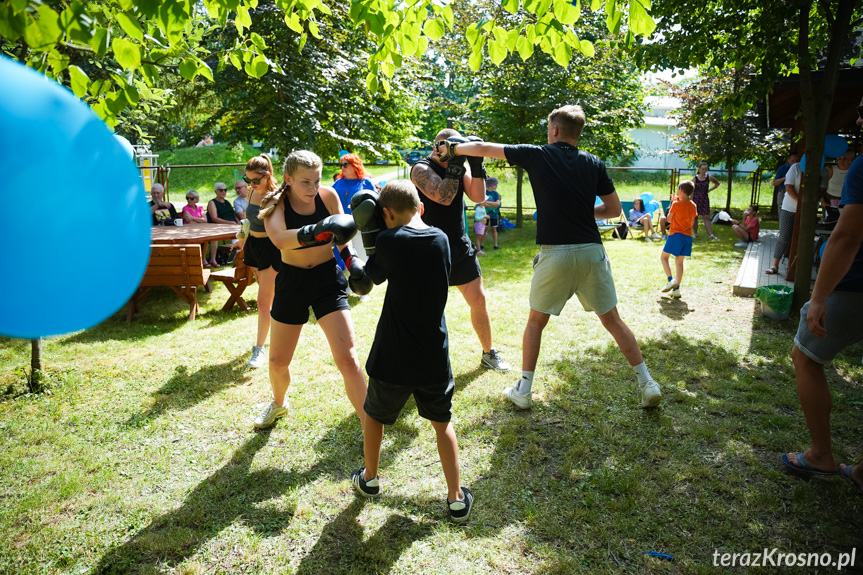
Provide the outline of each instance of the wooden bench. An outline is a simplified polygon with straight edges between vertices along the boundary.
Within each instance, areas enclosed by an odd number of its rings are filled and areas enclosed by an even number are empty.
[[[243,251],[241,248],[235,256],[233,268],[210,272],[210,280],[223,282],[231,294],[230,298],[223,307],[221,311],[226,311],[233,307],[235,303],[244,311],[250,311],[250,308],[242,297],[244,290],[256,280],[252,268],[246,265],[243,261]]]
[[[206,285],[211,271],[204,269],[200,244],[178,244],[174,245],[152,244],[150,257],[146,271],[138,288],[130,300],[126,318],[130,323],[139,309],[139,305],[154,286],[168,286],[190,305],[189,321],[194,320],[199,307],[197,299],[197,287]]]

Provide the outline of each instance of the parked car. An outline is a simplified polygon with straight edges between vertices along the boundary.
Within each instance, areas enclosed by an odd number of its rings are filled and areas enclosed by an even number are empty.
[[[409,165],[415,165],[418,161],[422,159],[422,155],[419,151],[414,151],[407,154],[405,159]]]

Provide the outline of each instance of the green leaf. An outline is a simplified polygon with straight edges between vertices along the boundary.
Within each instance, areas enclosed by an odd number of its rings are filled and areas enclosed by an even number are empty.
[[[385,98],[389,98],[390,92],[390,84],[388,80],[386,79],[382,79],[380,83],[383,88]]]
[[[133,106],[137,106],[140,99],[138,91],[134,84],[127,84],[124,90],[125,96],[127,101]]]
[[[112,39],[111,45],[117,62],[123,69],[130,70],[134,69],[140,66],[141,62],[141,54],[140,47],[128,40],[116,37]]]
[[[73,92],[78,98],[82,98],[86,95],[89,82],[89,79],[87,75],[82,69],[75,65],[73,65],[68,68],[70,79],[71,88]]]
[[[480,34],[478,29],[475,25],[471,25],[467,27],[465,32],[465,36],[471,46],[475,47],[479,40]]]
[[[193,80],[196,74],[198,66],[197,65],[193,58],[185,58],[179,65],[178,69],[180,74],[184,79],[189,80]]]
[[[476,72],[480,69],[482,62],[483,58],[482,49],[482,45],[477,46],[479,47],[474,47],[468,62],[469,66],[472,71]]]
[[[295,11],[285,15],[285,22],[289,29],[301,35],[304,31],[298,15]]]
[[[534,24],[528,24],[525,28],[525,35],[528,41],[533,45],[537,45],[537,36],[535,26]]]
[[[553,50],[552,58],[561,66],[564,67],[568,66],[572,56],[572,49],[566,42],[560,42]]]
[[[23,35],[25,29],[27,24],[26,16],[23,12],[19,13],[13,13],[13,8],[11,4],[0,4],[0,35],[8,40],[13,42]]]
[[[488,43],[489,57],[495,65],[500,65],[506,57],[508,52],[504,42],[497,40],[490,40]]]
[[[618,34],[620,30],[621,20],[623,13],[622,11],[616,11],[613,13],[608,15],[606,19],[606,25],[609,31],[613,34]]]
[[[99,57],[103,57],[107,52],[110,35],[108,30],[104,28],[97,28],[93,30],[89,45]]]
[[[591,0],[590,8],[592,12],[597,12],[601,6],[602,2],[602,0]]]
[[[302,52],[303,48],[305,45],[307,41],[307,34],[303,33],[300,36],[298,43],[298,52]]]
[[[516,49],[521,57],[524,61],[528,60],[533,53],[534,48],[534,44],[528,40],[525,36],[519,36],[516,45]]]
[[[94,80],[90,85],[89,90],[93,98],[97,98],[106,92],[111,86],[111,81],[107,79],[100,79],[98,80]]]
[[[539,0],[536,10],[535,14],[540,17],[546,14],[549,10],[552,4],[553,0]]]
[[[577,10],[569,0],[554,0],[553,6],[553,10],[556,17],[561,23],[568,26],[572,26],[578,19],[580,12],[580,6]]]
[[[197,65],[197,74],[202,76],[213,82],[214,80],[211,68],[207,63],[202,60],[198,60]]]
[[[505,43],[507,48],[510,52],[514,52],[516,48],[516,44],[519,37],[519,33],[517,29],[513,29],[508,32],[507,37]]]
[[[443,10],[441,15],[447,26],[452,30],[454,26],[454,17],[452,7],[448,4]],[[519,0],[515,0],[516,2]]]
[[[244,6],[239,6],[237,9],[235,18],[234,22],[236,27],[238,31],[242,36],[244,28],[248,28],[251,27],[252,22],[247,8]]]
[[[37,21],[31,19],[23,31],[24,40],[28,45],[31,48],[35,50],[40,50],[44,47],[46,47],[51,44],[43,38],[42,33]]]
[[[115,116],[119,114],[127,105],[125,94],[123,91],[117,91],[107,95],[104,100],[106,108],[111,112],[111,115]]]
[[[53,45],[59,41],[62,37],[63,33],[60,27],[59,15],[56,11],[46,4],[42,4],[37,10],[38,20],[38,24],[42,37],[45,42]]]
[[[255,78],[260,78],[265,75],[269,68],[266,60],[263,56],[259,55],[253,59],[253,61],[245,66],[246,73]]]
[[[60,54],[56,49],[52,49],[48,55],[48,62],[56,74],[67,68],[71,58],[65,54]]]
[[[144,37],[143,30],[137,20],[131,16],[130,16],[128,12],[117,12],[116,18],[120,26],[126,34],[142,43]]]
[[[630,31],[634,34],[649,37],[654,30],[656,25],[653,19],[650,17],[645,8],[639,0],[632,0],[630,5],[629,16],[629,25]]]
[[[507,39],[508,35],[507,31],[499,26],[495,26],[491,29],[495,39],[499,41],[504,41]]]
[[[133,9],[135,4],[134,0],[118,0],[118,2],[123,11],[128,11]]]
[[[321,39],[321,35],[319,29],[319,27],[316,21],[310,19],[307,22],[309,32],[317,39]]]
[[[445,31],[444,23],[438,19],[431,19],[425,21],[423,28],[424,33],[430,40],[435,41],[439,40],[444,35]]]
[[[375,74],[369,73],[366,77],[366,82],[367,90],[373,94],[377,92],[378,88],[378,80]]]
[[[504,9],[513,14],[517,13],[519,8],[519,0],[503,0],[502,5]]]
[[[29,0],[11,0],[9,3],[12,9],[16,14],[25,11],[29,4]]]
[[[417,57],[421,57],[425,54],[428,49],[429,43],[429,39],[425,36],[420,36],[417,41],[417,48],[415,54]],[[400,68],[401,64],[396,63]]]
[[[251,32],[251,40],[258,49],[262,51],[266,50],[266,44],[263,38],[256,32]]]
[[[582,39],[579,44],[579,47],[582,53],[589,58],[593,58],[595,55],[595,49],[593,43],[587,40]]]
[[[242,63],[239,57],[234,51],[229,54],[229,58],[232,65],[238,70],[242,70]]]

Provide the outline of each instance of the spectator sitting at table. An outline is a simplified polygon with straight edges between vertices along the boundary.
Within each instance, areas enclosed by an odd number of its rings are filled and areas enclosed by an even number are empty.
[[[237,218],[241,220],[246,219],[246,209],[248,205],[248,189],[246,183],[242,180],[238,180],[235,184],[235,190],[238,197],[234,200],[233,205]]]
[[[199,194],[194,190],[187,190],[186,195],[187,205],[182,208],[182,213],[183,219],[185,224],[198,223],[208,223],[203,212],[203,207],[197,204],[199,200]]]
[[[846,174],[851,164],[855,158],[855,154],[852,147],[849,147],[845,154],[836,158],[836,165],[825,168],[827,179],[826,186],[822,181],[822,187],[824,191],[822,206],[828,207],[838,208]]]
[[[653,228],[652,219],[652,215],[646,211],[643,200],[638,196],[633,203],[634,207],[630,210],[629,214],[630,226],[641,225],[644,231],[645,241],[650,242],[654,239],[659,239],[660,237]]]
[[[227,192],[226,184],[221,182],[217,182],[214,187],[216,197],[208,203],[207,210],[207,219],[209,223],[238,224],[239,221],[232,205],[226,200]],[[217,267],[216,254],[218,245],[218,241],[212,241],[209,245],[209,253],[208,262],[211,267]]]
[[[153,183],[150,192],[151,199],[149,203],[151,212],[153,217],[153,225],[164,224],[168,222],[173,226],[173,220],[179,218],[176,210],[170,202],[164,200],[164,189],[161,183]]]

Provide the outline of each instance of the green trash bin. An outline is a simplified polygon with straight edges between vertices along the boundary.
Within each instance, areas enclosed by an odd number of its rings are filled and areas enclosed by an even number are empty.
[[[762,314],[767,317],[778,320],[785,320],[789,318],[792,301],[794,292],[793,287],[784,285],[766,285],[761,286],[756,289],[755,297],[761,302]]]

